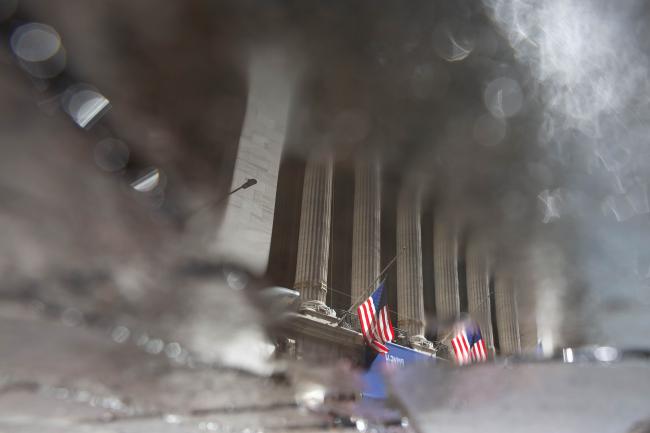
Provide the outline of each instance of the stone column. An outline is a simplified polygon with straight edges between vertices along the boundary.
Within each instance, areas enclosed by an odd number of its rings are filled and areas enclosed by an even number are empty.
[[[495,276],[495,303],[497,323],[497,331],[501,355],[511,355],[519,353],[521,348],[516,296],[513,279],[503,271],[499,271]]]
[[[475,237],[471,237],[468,241],[466,255],[466,275],[467,287],[468,311],[473,318],[479,323],[483,337],[488,348],[493,348],[494,344],[491,317],[491,307],[489,287],[489,269],[488,258],[485,244]]]
[[[328,259],[330,239],[333,165],[331,156],[312,157],[308,162],[305,170],[299,234],[296,275],[294,287],[300,292],[303,308],[321,311],[333,316],[333,311],[326,307]]]
[[[408,332],[411,341],[420,341],[424,339],[424,314],[423,291],[422,256],[421,231],[421,199],[417,188],[403,188],[398,198],[397,219],[397,261],[398,327]]]
[[[458,319],[460,314],[459,283],[458,279],[457,262],[458,247],[457,242],[457,235],[455,225],[446,217],[439,215],[435,215],[434,230],[434,248],[433,252],[434,258],[434,274],[435,294],[436,314],[438,319],[443,322]]]
[[[352,253],[351,286],[351,303],[360,302],[363,297],[368,296],[368,289],[380,272],[380,237],[381,193],[379,165],[376,160],[358,162],[355,169],[355,180],[353,226]]]
[[[521,348],[522,353],[537,354],[538,334],[536,316],[535,290],[523,290],[517,293],[517,308]],[[522,287],[534,287],[535,282],[530,280],[529,275],[526,275],[524,281],[518,279]]]

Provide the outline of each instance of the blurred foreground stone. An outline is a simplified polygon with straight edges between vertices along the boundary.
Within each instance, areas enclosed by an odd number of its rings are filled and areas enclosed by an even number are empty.
[[[167,432],[226,431],[321,431],[328,426],[327,418],[302,409],[296,405],[291,387],[283,381],[224,368],[193,367],[174,365],[165,357],[148,354],[135,345],[118,344],[98,329],[70,326],[40,317],[22,305],[5,303],[0,310],[0,431],[15,432],[82,432],[121,433],[147,431]]]

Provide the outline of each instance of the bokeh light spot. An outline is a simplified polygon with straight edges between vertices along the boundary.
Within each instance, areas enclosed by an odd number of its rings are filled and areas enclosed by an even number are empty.
[[[507,77],[499,77],[488,84],[484,93],[484,101],[488,109],[493,116],[500,118],[512,117],[520,111],[523,105],[523,94],[520,86],[515,80]]]
[[[594,351],[594,355],[596,359],[602,362],[612,362],[618,359],[619,355],[617,348],[606,346],[599,346]]]
[[[13,33],[10,39],[11,48],[18,60],[21,67],[26,71],[36,78],[51,78],[62,72],[66,65],[65,52],[61,43],[60,35],[51,27],[44,24],[36,23],[29,23],[18,27]]]
[[[70,116],[75,123],[82,128],[87,129],[97,122],[107,111],[110,107],[110,101],[96,90],[89,86],[85,85],[77,85],[68,89],[63,99],[63,108]]]
[[[142,192],[149,192],[153,190],[158,186],[160,182],[161,176],[160,170],[156,168],[152,168],[147,171],[131,183],[131,187],[137,191]]]
[[[17,29],[11,37],[11,43],[12,49],[17,56],[23,60],[29,62],[42,62],[47,60],[57,54],[61,47],[61,41],[59,35],[52,27],[38,23],[30,23],[22,26]]]
[[[469,31],[460,26],[453,29],[448,25],[443,24],[437,27],[433,34],[433,45],[436,52],[441,58],[449,62],[455,62],[463,60],[468,57],[474,48],[475,43],[473,38]]]

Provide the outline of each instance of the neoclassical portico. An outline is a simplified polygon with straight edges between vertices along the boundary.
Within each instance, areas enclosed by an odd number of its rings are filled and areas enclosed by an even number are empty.
[[[480,324],[487,345],[493,352],[496,345],[504,355],[520,353],[521,348],[514,281],[506,272],[496,273],[490,256],[489,241],[481,233],[463,226],[452,214],[441,209],[434,209],[432,220],[425,220],[423,213],[423,193],[420,185],[404,181],[396,189],[393,208],[388,210],[383,202],[384,184],[381,161],[377,158],[364,157],[354,162],[354,182],[349,193],[353,195],[353,207],[350,219],[351,251],[349,283],[346,308],[352,308],[372,290],[382,267],[383,240],[393,237],[395,263],[386,273],[394,272],[394,283],[386,289],[396,291],[395,301],[389,307],[393,312],[394,324],[406,334],[410,343],[416,347],[429,344],[425,338],[427,334],[425,309],[425,291],[431,291],[428,299],[436,299],[429,308],[437,322],[439,338],[448,333],[449,327],[467,313]],[[302,186],[294,283],[292,287],[299,291],[303,311],[310,311],[334,318],[337,314],[329,303],[329,290],[337,290],[339,295],[342,287],[332,288],[328,278],[329,261],[332,238],[332,211],[334,167],[334,157],[330,152],[311,153],[305,164]],[[394,212],[394,227],[382,227],[382,217],[387,212]],[[431,262],[423,258],[423,245],[426,241],[433,256]],[[432,269],[433,279],[427,284],[423,277],[425,265]],[[430,224],[432,236],[423,237],[422,224]],[[459,262],[466,263],[462,269],[465,283],[461,286]],[[493,329],[495,324],[499,342],[494,342]],[[462,234],[466,238],[462,246],[459,241]]]

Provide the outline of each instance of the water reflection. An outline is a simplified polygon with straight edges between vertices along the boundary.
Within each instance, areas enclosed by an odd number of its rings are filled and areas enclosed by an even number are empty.
[[[145,0],[140,4],[118,1],[109,10],[83,1],[70,7],[33,2],[0,2],[0,15],[13,57],[0,58],[10,72],[11,59],[21,67],[2,76],[4,127],[0,172],[1,224],[3,230],[1,326],[0,430],[39,430],[38,420],[56,420],[75,430],[121,429],[125,431],[195,431],[322,430],[336,427],[382,432],[390,422],[399,431],[465,428],[453,420],[470,407],[496,431],[510,421],[530,431],[548,429],[547,417],[574,431],[611,425],[612,431],[625,431],[644,416],[645,366],[619,365],[627,352],[615,346],[647,344],[648,244],[648,97],[646,25],[631,6],[569,5],[560,2],[486,1],[495,27],[476,4],[389,6],[300,5],[283,2],[252,8],[249,2],[159,4]],[[414,185],[422,188],[422,207],[408,224],[423,272],[407,282],[423,289],[415,310],[427,310],[429,328],[443,328],[470,305],[468,286],[485,288],[481,305],[494,304],[497,265],[511,274],[522,327],[511,333],[526,341],[529,359],[562,357],[564,364],[523,364],[516,356],[477,368],[406,370],[387,376],[400,410],[359,400],[364,362],[360,353],[328,352],[357,362],[338,363],[286,333],[290,320],[312,320],[308,332],[331,343],[338,318],[297,314],[307,288],[294,276],[300,219],[328,218],[308,241],[326,262],[313,267],[313,291],[334,307],[350,307],[351,268],[374,268],[350,255],[349,244],[368,233],[359,229],[376,220],[377,244],[369,243],[382,265],[394,255],[399,196]],[[263,257],[257,274],[246,271],[247,252],[239,265],[218,266],[212,255],[216,231],[231,233],[232,243],[221,245],[227,259],[241,244]],[[328,146],[338,151],[329,170],[303,195],[307,153]],[[448,302],[457,310],[444,319],[436,319],[436,278],[447,271],[457,296]],[[199,203],[217,203],[189,236],[173,219]],[[354,168],[372,156],[382,163],[379,188],[373,189]],[[433,223],[449,213],[457,238],[437,247]],[[390,274],[391,309],[415,299],[403,294],[404,281]],[[436,249],[455,253],[441,272],[433,271]],[[446,356],[434,329],[421,348]],[[352,320],[344,330],[349,347],[362,348]],[[488,239],[479,260],[470,261],[469,247]],[[240,228],[234,231],[223,222],[231,210]],[[275,59],[253,70],[259,52]],[[178,265],[194,260],[208,262],[181,272]],[[269,254],[273,242],[288,246],[281,254]],[[300,210],[311,201],[321,203],[311,214]],[[460,421],[476,429],[474,412]],[[57,26],[34,23],[31,13]],[[400,331],[402,344],[418,343]],[[580,345],[598,343],[586,355]],[[485,270],[472,279],[470,268]],[[235,188],[248,178],[251,188]],[[112,103],[120,109],[105,116]]]

